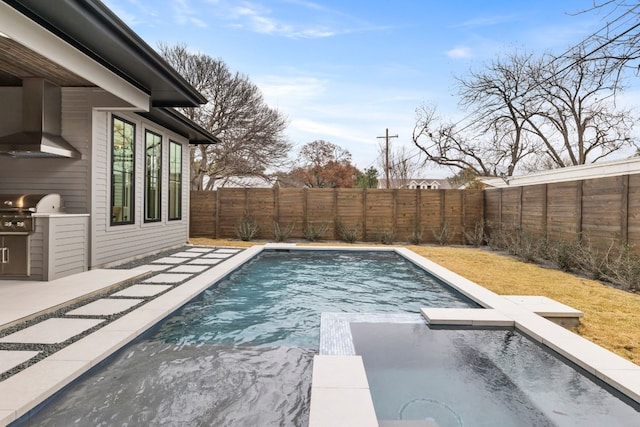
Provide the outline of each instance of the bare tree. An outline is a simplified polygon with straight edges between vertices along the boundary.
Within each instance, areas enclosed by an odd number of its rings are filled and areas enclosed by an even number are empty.
[[[389,178],[390,182],[389,188],[398,188],[404,184],[408,179],[413,178],[420,169],[421,160],[419,155],[411,154],[404,145],[399,148],[390,150],[388,157],[389,162],[388,166],[389,170]],[[386,148],[380,146],[378,161],[380,167],[384,170],[387,167],[386,162]]]
[[[264,176],[267,169],[282,166],[286,161],[291,145],[284,136],[287,124],[286,119],[281,113],[266,104],[258,87],[242,74],[231,72],[223,61],[203,54],[190,53],[185,45],[168,46],[160,43],[160,51],[164,58],[193,86],[209,100],[208,104],[198,108],[180,108],[181,112],[220,139],[220,144],[193,146],[191,152],[191,188],[195,190],[207,190],[212,188],[216,180],[233,175],[253,175]]]
[[[538,137],[546,154],[556,167],[593,163],[608,156],[624,147],[634,145],[631,135],[634,120],[631,111],[617,107],[614,102],[616,81],[610,78],[610,59],[604,58],[597,61],[585,61],[568,58],[554,57],[547,55],[538,66],[532,69],[530,77],[534,88],[529,97],[529,102],[522,114],[526,119],[532,133]]]
[[[606,59],[608,68],[616,87],[623,82],[626,71],[632,71],[637,75],[640,70],[638,62],[640,58],[640,3],[636,1],[620,0],[593,0],[591,7],[580,11],[576,14],[599,14],[603,22],[603,26],[583,40],[580,44],[570,51],[567,57],[584,61],[599,61]]]
[[[561,167],[595,162],[635,142],[630,138],[633,121],[630,111],[617,108],[613,100],[614,95],[606,61],[576,61],[567,63],[564,59],[547,55],[537,58],[530,54],[521,54],[516,52],[488,65],[480,72],[471,72],[468,76],[457,79],[461,106],[471,111],[465,120],[468,124],[442,122],[437,118],[434,107],[418,109],[418,118],[413,137],[414,143],[427,155],[427,160],[485,176],[512,175],[516,169],[529,170],[540,166]]]

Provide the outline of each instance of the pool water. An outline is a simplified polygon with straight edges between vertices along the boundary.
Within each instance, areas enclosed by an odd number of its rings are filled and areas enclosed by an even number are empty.
[[[176,426],[212,425],[229,426],[306,426],[308,422],[312,361],[318,349],[320,316],[322,312],[380,313],[419,312],[420,307],[479,307],[475,303],[443,284],[436,278],[393,252],[265,251],[169,318],[144,340],[130,346],[113,359],[106,367],[80,381],[33,417],[26,425],[51,426],[171,425]]]
[[[441,427],[486,426],[640,426],[640,414],[638,404],[631,402],[616,392],[610,392],[600,383],[567,364],[525,336],[511,329],[431,329],[425,324],[351,323],[352,338],[356,353],[362,356],[378,420],[433,420]]]

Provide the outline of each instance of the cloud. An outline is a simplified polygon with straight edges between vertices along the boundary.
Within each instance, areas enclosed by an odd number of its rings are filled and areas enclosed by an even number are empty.
[[[471,49],[467,47],[461,46],[460,46],[447,51],[446,54],[449,57],[455,59],[460,59],[469,58],[473,56]]]
[[[497,25],[518,20],[520,16],[512,14],[514,15],[504,15],[482,16],[476,17],[460,23],[453,25],[452,28],[473,28],[494,26]]]
[[[279,99],[296,100],[307,100],[320,95],[325,91],[324,83],[321,79],[313,77],[302,77],[304,76],[294,77],[267,76],[258,79],[256,83],[259,87],[265,98],[275,100]]]
[[[193,25],[202,28],[207,28],[207,23],[203,20],[198,17],[199,15],[197,11],[190,6],[189,0],[173,0],[172,7],[174,15],[175,21],[180,25]]]

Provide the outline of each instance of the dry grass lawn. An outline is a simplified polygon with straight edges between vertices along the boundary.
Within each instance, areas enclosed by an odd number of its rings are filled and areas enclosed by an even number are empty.
[[[509,295],[542,295],[553,299],[582,311],[584,316],[579,327],[574,330],[578,334],[640,365],[640,295],[627,292],[604,285],[598,282],[575,276],[559,271],[521,262],[509,257],[482,249],[472,248],[432,246],[406,246],[411,250],[477,283],[498,294]],[[231,240],[220,240],[193,238],[190,243],[201,245],[234,246],[249,247],[256,243]]]

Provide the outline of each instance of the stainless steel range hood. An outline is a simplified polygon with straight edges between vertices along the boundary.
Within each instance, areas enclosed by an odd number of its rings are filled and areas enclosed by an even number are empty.
[[[23,80],[22,113],[22,128],[21,132],[0,137],[0,153],[14,157],[26,157],[30,158],[45,157],[80,158],[81,154],[69,143],[61,137],[61,88],[41,78],[28,78]]]

